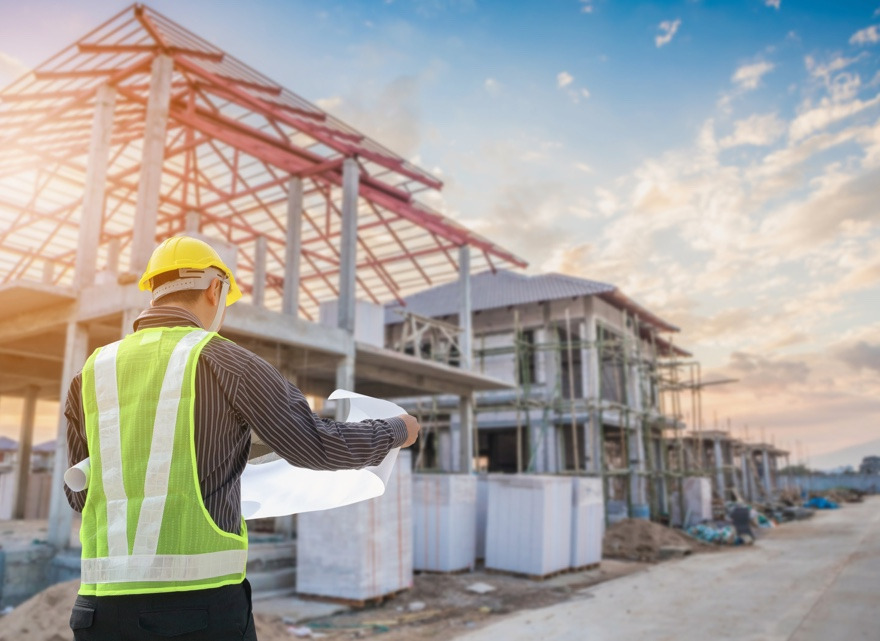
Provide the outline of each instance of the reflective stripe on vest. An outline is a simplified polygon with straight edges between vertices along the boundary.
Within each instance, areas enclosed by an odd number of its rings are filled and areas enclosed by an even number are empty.
[[[131,553],[128,544],[128,498],[123,480],[123,455],[120,420],[121,413],[117,375],[117,361],[120,342],[107,345],[94,356],[94,388],[97,407],[97,431],[100,453],[100,471],[106,498],[107,557],[81,559],[81,579],[83,584],[162,583],[196,581],[237,574],[243,577],[247,559],[246,538],[243,549],[236,549],[185,554],[157,554],[168,494],[182,392],[192,352],[210,333],[196,329],[184,335],[173,348],[161,384],[144,480],[143,495]]]
[[[81,565],[82,579],[83,583],[94,583],[109,584],[114,583],[187,581],[211,578],[242,571],[247,561],[247,550],[230,550],[226,551],[191,555],[135,555],[120,557],[108,557],[93,559],[82,559]]]

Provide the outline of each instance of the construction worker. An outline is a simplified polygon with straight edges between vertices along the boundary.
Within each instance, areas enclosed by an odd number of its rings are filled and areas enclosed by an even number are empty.
[[[136,318],[133,335],[94,351],[70,386],[65,411],[70,465],[90,457],[90,486],[81,492],[66,491],[70,505],[82,514],[82,582],[70,621],[75,639],[160,639],[193,640],[256,639],[249,584],[246,579],[247,533],[240,506],[240,479],[250,454],[252,433],[292,465],[323,470],[359,468],[380,463],[391,448],[414,444],[420,427],[412,415],[347,424],[320,418],[311,411],[302,392],[263,359],[215,333],[222,324],[226,308],[242,296],[233,274],[210,245],[195,238],[180,236],[167,239],[154,250],[139,287],[152,292],[151,306]]]

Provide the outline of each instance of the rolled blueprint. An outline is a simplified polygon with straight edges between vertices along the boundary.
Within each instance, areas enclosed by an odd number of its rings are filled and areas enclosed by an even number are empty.
[[[356,470],[319,471],[295,467],[271,454],[261,459],[276,458],[270,462],[247,465],[241,483],[242,514],[247,519],[265,518],[334,508],[381,496],[384,492],[400,448],[393,448],[379,465]],[[386,419],[407,413],[394,403],[344,390],[337,390],[327,398],[334,400],[349,399],[350,407],[346,422],[355,422],[367,419]]]
[[[74,492],[79,492],[88,489],[90,477],[90,461],[88,457],[82,461],[65,471],[63,478],[66,485]]]
[[[335,508],[381,496],[384,492],[400,448],[393,448],[379,465],[356,470],[323,471],[294,467],[274,454],[263,456],[248,464],[241,478],[241,498],[242,514],[245,519],[265,518]],[[370,419],[386,419],[407,413],[394,403],[344,390],[337,390],[329,396],[329,400],[349,399],[350,407],[346,422],[354,422]],[[65,471],[64,481],[72,491],[79,492],[88,488],[90,473],[89,457]]]

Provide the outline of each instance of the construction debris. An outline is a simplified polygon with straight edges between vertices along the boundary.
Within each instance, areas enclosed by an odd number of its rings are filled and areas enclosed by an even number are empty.
[[[709,548],[680,531],[649,521],[638,519],[624,519],[608,528],[604,536],[603,549],[603,557],[653,562],[658,561],[667,556],[660,551],[666,548],[687,548],[691,553]]]

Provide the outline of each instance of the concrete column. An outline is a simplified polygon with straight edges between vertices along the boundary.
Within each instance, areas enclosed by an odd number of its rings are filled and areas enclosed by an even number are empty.
[[[158,55],[153,61],[151,75],[150,86],[145,118],[143,148],[134,222],[130,265],[128,271],[139,274],[144,270],[155,245],[162,171],[164,160],[166,133],[173,72],[173,59],[166,55]]]
[[[267,240],[265,236],[261,235],[256,238],[255,258],[252,297],[254,306],[262,308],[265,304],[266,266]]]
[[[340,261],[338,315],[338,327],[351,333],[355,331],[356,287],[356,266],[357,244],[359,168],[355,158],[347,158],[343,163],[343,181],[342,224],[340,242]]]
[[[714,438],[714,452],[716,472],[717,489],[722,499],[726,499],[726,483],[724,467],[724,460],[722,450],[721,442],[719,438]]]
[[[63,474],[69,466],[67,459],[67,423],[64,413],[64,409],[70,382],[83,365],[88,355],[88,331],[84,326],[74,321],[67,324],[64,364],[62,369],[58,425],[49,518],[48,541],[59,549],[68,548],[73,512],[68,505],[64,491]]]
[[[119,260],[121,249],[121,242],[118,237],[114,237],[108,242],[106,270],[112,274],[119,274]]]
[[[659,436],[654,444],[655,450],[655,459],[657,462],[657,468],[660,473],[659,479],[660,507],[661,512],[668,513],[669,509],[668,492],[668,480],[665,473],[667,468],[666,461],[666,452],[664,452],[665,441]]]
[[[24,519],[25,515],[32,448],[37,396],[39,390],[37,386],[29,385],[25,390],[23,415],[19,441],[18,462],[15,511],[12,518],[19,519]]]
[[[83,196],[82,214],[79,225],[78,244],[75,266],[75,286],[80,289],[92,285],[95,279],[97,250],[99,243],[105,198],[106,180],[114,115],[116,92],[115,88],[102,84],[96,91],[96,104],[92,122],[92,127]]]
[[[473,367],[473,350],[472,303],[470,269],[470,247],[464,244],[459,251],[459,282],[460,286],[459,317],[459,325],[463,331],[460,335],[460,369],[471,370]]]
[[[352,338],[350,351],[344,358],[339,361],[336,371],[336,388],[354,391],[355,383],[355,358],[353,338]],[[344,421],[346,417],[344,404],[337,401],[335,417],[336,421]]]
[[[287,225],[283,294],[282,301],[282,313],[293,316],[298,316],[302,243],[303,195],[303,182],[301,178],[292,177],[288,184]]]
[[[754,499],[752,489],[753,484],[752,480],[748,457],[752,454],[746,449],[741,456],[741,463],[743,478],[743,495],[746,500],[751,502]]]
[[[773,490],[771,476],[770,463],[768,451],[765,447],[762,451],[762,472],[764,488],[768,496],[771,495]]]
[[[473,459],[474,453],[474,400],[473,395],[461,395],[460,400],[459,443],[459,458],[458,471],[469,474],[474,471]]]
[[[632,503],[642,505],[647,504],[646,478],[641,474],[646,470],[642,418],[637,414],[633,414],[630,423],[630,432],[627,439],[630,471],[630,487]]]

